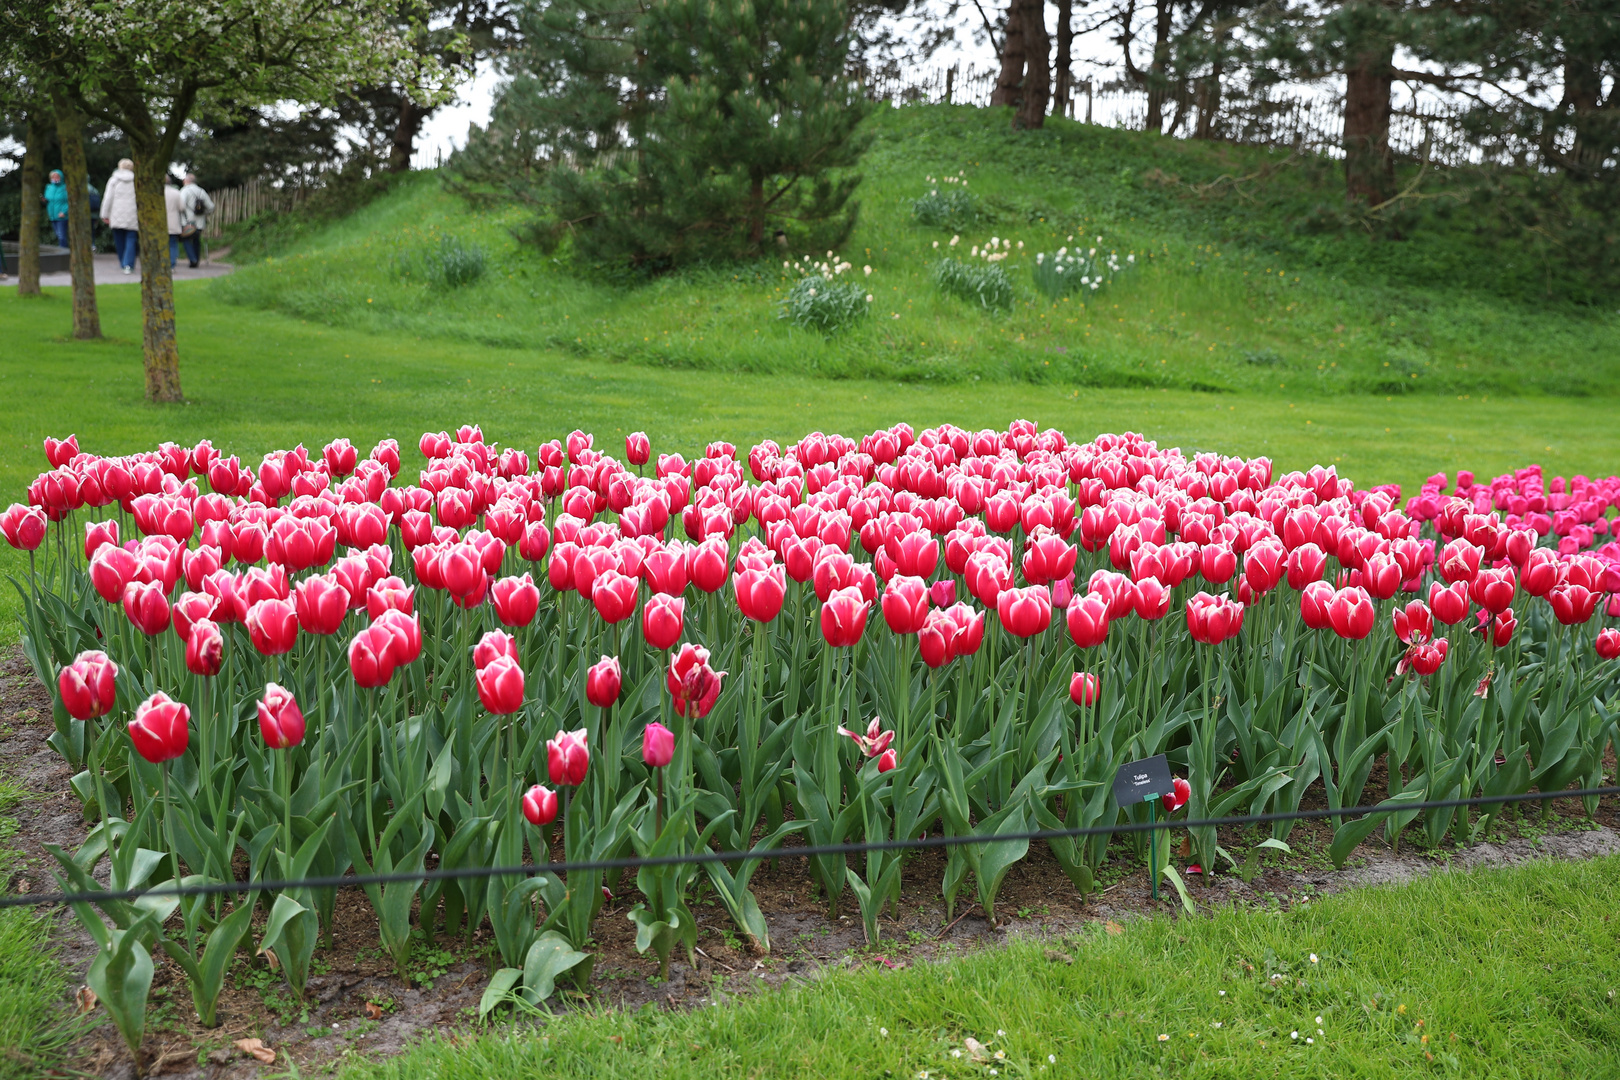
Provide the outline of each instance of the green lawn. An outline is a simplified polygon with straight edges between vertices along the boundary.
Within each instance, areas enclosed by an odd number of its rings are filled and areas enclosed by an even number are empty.
[[[23,908],[0,909],[0,1078],[22,1080],[43,1075],[45,1067],[57,1060],[74,1032],[74,1025],[64,1017],[60,1008],[68,986],[68,973],[60,966],[47,942],[48,929],[60,913]],[[0,815],[0,877],[8,878],[17,868],[18,854],[5,843],[16,831],[15,818]],[[27,795],[11,779],[0,776],[0,813],[9,813]]]
[[[507,348],[337,328],[218,301],[214,283],[194,282],[176,287],[186,406],[158,407],[142,402],[138,293],[133,286],[104,288],[99,295],[108,340],[93,344],[66,340],[68,296],[62,288],[35,302],[0,293],[0,321],[8,346],[0,356],[0,397],[16,405],[0,415],[0,500],[22,499],[27,483],[44,467],[41,438],[76,431],[85,450],[116,454],[206,437],[255,464],[264,451],[302,441],[313,448],[340,434],[366,447],[382,436],[397,437],[413,459],[419,433],[478,421],[492,439],[525,447],[580,427],[610,441],[638,428],[651,433],[657,450],[690,453],[716,437],[747,445],[764,437],[788,441],[814,428],[857,435],[904,419],[918,427],[948,421],[972,427],[1001,426],[1022,416],[1085,438],[1099,431],[1136,429],[1167,444],[1247,455],[1268,454],[1284,469],[1329,462],[1361,483],[1399,482],[1410,491],[1430,472],[1467,467],[1488,474],[1537,461],[1556,473],[1611,473],[1620,457],[1620,432],[1607,399],[1336,395],[1212,394],[1173,390],[1042,387],[1019,383],[936,386],[657,368],[584,359],[539,349]],[[16,639],[15,596],[0,600],[0,641]],[[18,574],[26,561],[3,548],[0,569]]]
[[[1406,240],[1374,239],[1357,228],[1311,228],[1322,207],[1343,205],[1341,170],[1335,162],[1225,144],[1169,139],[1057,120],[1040,132],[1012,133],[1001,110],[931,107],[881,111],[871,123],[877,138],[862,168],[860,224],[839,253],[872,296],[871,317],[832,339],[792,328],[774,316],[789,283],[780,252],[751,265],[695,268],[649,282],[614,282],[512,239],[527,217],[522,208],[471,206],[429,174],[417,174],[356,214],[278,245],[284,233],[268,227],[237,254],[274,253],[215,287],[222,298],[337,326],[453,342],[543,348],[574,356],[673,369],[809,375],[829,379],[880,377],[916,384],[1027,383],[1066,391],[1079,386],[1318,394],[1613,394],[1620,385],[1620,317],[1601,283],[1584,280],[1564,256],[1515,240],[1486,213],[1437,198],[1404,225]],[[996,237],[1020,245],[1003,264],[1019,296],[1013,311],[992,315],[939,292],[930,277],[954,230],[914,224],[911,206],[946,174],[965,175],[981,221],[961,226],[957,256]],[[1034,254],[1078,245],[1136,254],[1135,267],[1103,291],[1054,303],[1033,289]],[[446,236],[485,249],[490,270],[472,286],[446,290],[398,273],[399,261],[434,251]],[[1268,178],[1199,192],[1199,186],[1267,170]]]
[[[1132,921],[1117,935],[1096,924],[1061,945],[1068,964],[1042,944],[1022,944],[904,970],[834,974],[809,987],[693,1011],[567,1016],[547,1021],[540,1036],[495,1031],[473,1041],[430,1042],[392,1061],[350,1066],[344,1080],[466,1080],[526,1076],[611,1078],[852,1077],[1004,1077],[1356,1077],[1462,1076],[1603,1078],[1620,1074],[1620,943],[1612,925],[1620,895],[1620,859],[1440,874],[1412,884],[1344,893],[1288,911],[1225,911],[1206,918]],[[1006,1059],[974,1064],[962,1050],[969,1036]]]

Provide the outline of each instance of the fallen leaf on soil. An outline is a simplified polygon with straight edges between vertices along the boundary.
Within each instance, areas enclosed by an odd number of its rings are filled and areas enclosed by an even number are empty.
[[[1105,928],[1108,933],[1112,935],[1118,935],[1123,933],[1124,929],[1122,925],[1112,920],[1105,921]]]
[[[1046,949],[1045,956],[1048,961],[1056,963],[1073,964],[1073,957],[1066,953],[1053,949]]]
[[[98,1005],[98,999],[96,993],[86,985],[80,987],[76,993],[77,1012],[82,1015],[91,1011]]]
[[[272,971],[277,971],[280,967],[279,959],[273,949],[260,949],[260,954],[265,957],[268,965]]]
[[[977,1063],[981,1063],[987,1059],[987,1048],[975,1039],[968,1036],[964,1041],[964,1046],[967,1051],[970,1060]]]
[[[262,1040],[258,1038],[246,1038],[235,1041],[233,1045],[239,1050],[268,1065],[274,1063],[276,1059],[275,1051],[265,1046]]]
[[[364,1006],[364,1011],[367,1017],[372,1020],[380,1020],[383,1015],[383,1010],[376,1004],[368,1000]]]

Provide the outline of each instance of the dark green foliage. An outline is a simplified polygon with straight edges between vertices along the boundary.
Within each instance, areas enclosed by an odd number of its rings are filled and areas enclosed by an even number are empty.
[[[947,257],[937,262],[933,274],[935,283],[944,292],[992,311],[1010,309],[1014,301],[1013,286],[1005,271],[998,264],[967,262]]]
[[[395,258],[395,268],[399,276],[407,280],[423,282],[442,287],[455,288],[474,283],[483,275],[486,265],[485,251],[480,245],[464,243],[459,237],[447,235],[440,237],[437,245],[402,251]]]
[[[865,288],[859,282],[839,282],[814,274],[796,281],[780,305],[779,318],[787,320],[800,328],[815,330],[828,336],[847,327],[868,314],[870,305]]]
[[[978,223],[983,216],[980,212],[977,198],[967,191],[959,188],[942,191],[936,188],[925,195],[913,201],[911,209],[912,219],[919,225],[960,231]]]
[[[570,239],[577,261],[627,264],[660,270],[693,262],[758,255],[775,236],[795,249],[836,247],[856,222],[854,168],[869,139],[856,130],[869,109],[857,85],[843,74],[850,43],[846,5],[840,0],[663,0],[644,7],[607,0],[566,0],[527,7],[520,16],[526,40],[486,130],[475,131],[454,165],[460,188],[475,197],[520,201],[539,211],[519,234],[548,248]]]

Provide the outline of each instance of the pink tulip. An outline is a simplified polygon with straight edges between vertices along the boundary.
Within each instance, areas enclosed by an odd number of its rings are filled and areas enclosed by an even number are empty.
[[[38,508],[13,503],[0,516],[0,533],[11,547],[30,552],[36,550],[44,540],[47,524],[46,514]]]
[[[297,616],[293,603],[280,599],[266,599],[252,605],[248,610],[244,621],[255,649],[264,656],[281,655],[291,651],[295,643],[299,629]]]
[[[1597,655],[1604,660],[1613,660],[1620,656],[1620,630],[1611,627],[1601,630],[1595,639],[1594,646]]]
[[[558,732],[554,738],[547,743],[549,778],[554,785],[578,786],[585,778],[589,764],[586,729],[582,728],[572,732]]]
[[[632,465],[641,466],[646,465],[650,457],[650,441],[645,432],[633,432],[626,437],[626,458]]]
[[[739,608],[744,617],[759,622],[771,622],[780,614],[785,600],[786,582],[785,570],[781,565],[777,565],[764,569],[744,569],[733,575],[733,586]]]
[[[590,595],[599,616],[608,624],[617,624],[630,616],[635,610],[637,595],[637,580],[611,569],[595,578]]]
[[[586,683],[586,695],[590,703],[601,708],[608,708],[617,702],[621,692],[622,678],[619,662],[616,657],[603,656],[599,662],[588,669]]]
[[[500,623],[510,627],[526,627],[532,623],[538,611],[540,594],[531,574],[526,572],[522,575],[502,578],[494,582],[490,591],[493,606]]]
[[[134,719],[128,723],[128,733],[137,752],[148,762],[158,764],[177,758],[185,752],[189,741],[189,708],[159,691],[137,706]]]
[[[954,649],[957,630],[956,624],[949,614],[942,610],[930,610],[918,635],[919,653],[926,664],[933,669],[940,668],[955,657]]]
[[[524,674],[517,661],[509,656],[498,656],[476,671],[476,682],[480,700],[486,711],[492,714],[503,715],[519,711],[523,705],[525,686]]]
[[[1110,620],[1107,600],[1095,595],[1075,597],[1068,606],[1066,613],[1066,624],[1072,640],[1079,648],[1091,648],[1102,644],[1106,640]]]
[[[838,734],[851,738],[857,745],[863,755],[869,758],[880,756],[889,749],[894,737],[894,732],[881,730],[881,718],[874,717],[869,723],[864,735],[840,726],[837,730]]]
[[[162,585],[157,582],[132,582],[126,587],[123,598],[123,607],[127,618],[140,632],[148,636],[155,636],[168,628],[171,621],[171,610]]]
[[[1023,588],[1015,588],[1004,590],[997,599],[997,614],[1003,628],[1017,637],[1026,638],[1042,633],[1049,627],[1051,619],[1051,603],[1049,590],[1043,585],[1033,585]]]
[[[1365,590],[1358,586],[1338,590],[1328,605],[1327,612],[1331,629],[1340,637],[1353,640],[1365,638],[1372,631],[1376,618],[1376,608]]]
[[[1076,705],[1090,707],[1096,703],[1100,689],[1099,679],[1096,674],[1087,672],[1076,672],[1071,676],[1070,687],[1070,697]]]
[[[1300,606],[1302,620],[1308,628],[1315,630],[1326,629],[1332,624],[1328,609],[1335,596],[1335,590],[1330,583],[1323,581],[1312,581],[1301,591]]]
[[[657,768],[667,766],[673,758],[674,744],[674,733],[656,721],[645,726],[642,752],[644,763],[650,767]]]
[[[304,632],[319,635],[330,635],[338,632],[351,604],[351,592],[331,576],[314,576],[301,581],[293,590],[298,626]]]
[[[891,631],[897,634],[915,634],[921,630],[929,612],[929,595],[927,587],[922,578],[897,574],[884,589],[881,600],[881,607],[884,618]]]
[[[556,819],[559,803],[557,793],[536,783],[522,797],[522,807],[525,818],[531,825],[540,826],[549,824]]]
[[[473,656],[475,670],[480,670],[502,657],[515,661],[519,661],[519,653],[515,639],[510,635],[500,630],[493,630],[485,633],[474,647]]]
[[[65,709],[74,719],[87,720],[106,715],[116,701],[116,679],[119,669],[103,651],[87,651],[79,654],[59,675],[58,688]]]
[[[820,624],[824,639],[831,647],[848,647],[858,642],[864,633],[870,606],[857,586],[850,586],[832,591],[822,605],[820,613]]]
[[[360,631],[351,642],[348,655],[352,675],[357,686],[366,689],[378,688],[389,683],[396,666],[393,653],[393,638],[385,627],[374,625]]]
[[[223,637],[219,626],[207,617],[194,620],[185,636],[185,663],[188,670],[194,674],[209,678],[217,676],[223,665]]]
[[[674,646],[683,632],[684,608],[684,599],[680,597],[655,594],[644,604],[642,622],[644,638],[654,649],[667,650]]]

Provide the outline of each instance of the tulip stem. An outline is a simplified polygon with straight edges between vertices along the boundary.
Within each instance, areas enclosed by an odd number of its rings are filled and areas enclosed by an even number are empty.
[[[373,789],[373,741],[376,722],[376,704],[377,692],[374,687],[366,691],[367,701],[366,742],[365,755],[366,769],[365,784],[363,789],[366,808],[367,840],[371,847],[371,860],[375,864],[377,835],[374,823],[374,809],[375,793]]]
[[[161,791],[163,802],[163,822],[165,837],[172,865],[172,878],[176,886],[181,885],[181,871],[178,850],[174,840],[172,805],[169,792],[169,782],[170,762],[164,761],[160,767]],[[194,921],[190,918],[184,918],[184,922],[187,930],[188,949],[192,955],[196,954],[194,935],[192,928]]]
[[[292,873],[294,852],[291,819],[291,792],[292,788],[291,777],[292,767],[290,759],[291,747],[286,747],[281,752],[281,784],[284,814],[283,815],[286,872],[290,878]]]

